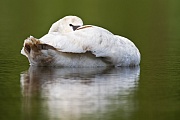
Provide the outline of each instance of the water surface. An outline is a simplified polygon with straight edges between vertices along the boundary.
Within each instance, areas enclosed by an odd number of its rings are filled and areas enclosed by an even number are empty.
[[[145,0],[147,1],[121,0],[118,1],[114,0],[109,1],[107,0],[100,1],[95,0],[77,1],[64,0],[60,1],[56,0],[49,1],[43,0],[29,0],[25,1],[19,0],[13,1],[7,0],[5,1],[0,1],[0,12],[1,16],[0,23],[0,104],[0,119],[3,120],[52,120],[56,119],[69,120],[131,120],[179,120],[180,116],[180,80],[179,82],[180,74],[180,33],[180,17],[179,13],[180,9],[180,0]],[[47,33],[51,24],[66,15],[77,15],[82,18],[85,24],[94,24],[105,28],[109,30],[113,33],[127,37],[135,43],[141,52],[142,60],[140,66],[133,68],[44,68],[30,67],[28,61],[24,56],[20,55],[20,51],[24,40],[30,35],[39,38]]]

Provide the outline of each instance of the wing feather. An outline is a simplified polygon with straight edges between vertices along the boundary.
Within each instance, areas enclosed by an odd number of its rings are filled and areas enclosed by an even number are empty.
[[[82,53],[89,51],[90,51],[94,54],[99,54],[100,57],[100,53],[105,52],[103,51],[107,49],[103,47],[107,47],[108,46],[107,42],[109,41],[109,36],[113,37],[113,34],[106,30],[102,28],[93,26],[89,26],[87,27],[82,27],[82,29],[79,29],[73,32],[65,34],[61,34],[57,33],[56,32],[47,34],[41,38],[40,39],[41,42],[51,45],[57,49],[62,52]]]

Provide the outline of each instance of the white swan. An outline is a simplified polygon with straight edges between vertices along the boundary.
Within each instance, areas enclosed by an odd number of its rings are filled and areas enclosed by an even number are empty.
[[[131,41],[126,38],[117,35],[113,35],[112,33],[107,30],[97,26],[89,25],[82,26],[83,22],[80,18],[72,16],[61,18],[58,22],[54,23],[50,29],[48,34],[39,39],[39,40],[31,36],[25,40],[23,49],[20,52],[28,58],[31,65],[42,66],[60,66],[79,67],[83,67],[87,66],[91,67],[100,66],[135,66],[140,64],[140,53],[136,46]],[[81,27],[75,27],[79,25]]]

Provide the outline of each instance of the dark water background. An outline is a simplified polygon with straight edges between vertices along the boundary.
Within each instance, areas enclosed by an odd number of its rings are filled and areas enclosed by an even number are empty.
[[[65,0],[25,0],[5,0],[0,2],[0,120],[82,120],[180,120],[180,40],[180,1],[178,0],[112,0],[81,0],[77,1]],[[129,38],[135,43],[141,52],[142,58],[140,67],[134,68],[72,68],[39,68],[29,67],[27,59],[19,53],[24,39],[31,35],[39,38],[47,33],[52,23],[67,15],[76,15],[82,18],[85,24],[91,24],[103,27],[109,30],[115,34],[121,35]]]

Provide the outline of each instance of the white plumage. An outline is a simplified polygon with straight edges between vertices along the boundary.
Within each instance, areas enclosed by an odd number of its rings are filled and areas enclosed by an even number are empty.
[[[140,61],[140,55],[139,51],[133,42],[132,42],[126,38],[117,35],[113,35],[112,33],[107,30],[97,26],[89,25],[82,26],[83,23],[81,19],[75,16],[69,16],[61,19],[52,25],[50,29],[48,34],[39,39],[39,40],[31,36],[25,40],[23,49],[20,51],[23,55],[27,56],[31,65],[42,66],[61,66],[78,67],[82,67],[111,66],[134,66],[139,65]]]

